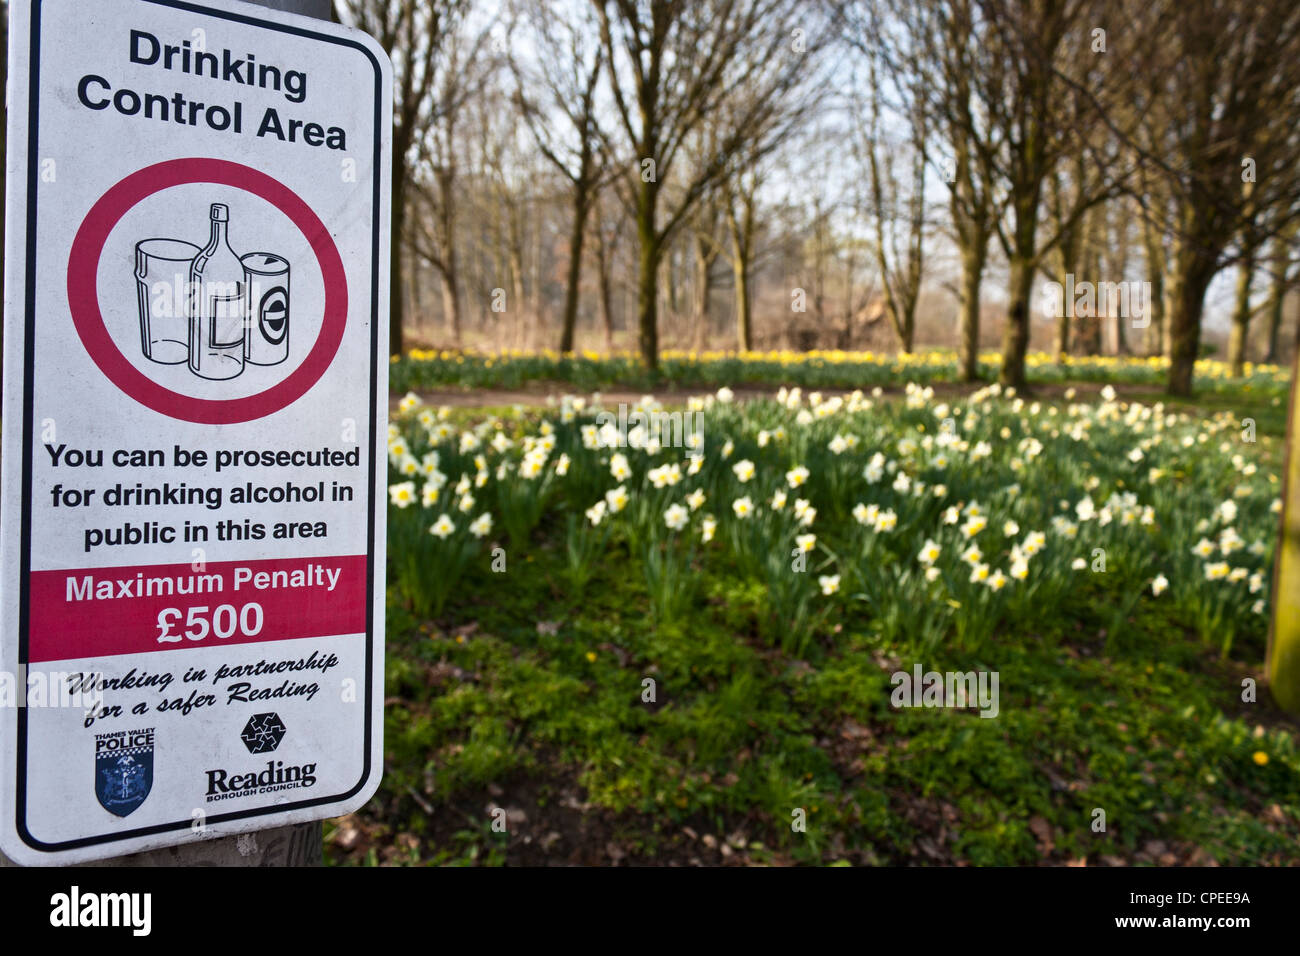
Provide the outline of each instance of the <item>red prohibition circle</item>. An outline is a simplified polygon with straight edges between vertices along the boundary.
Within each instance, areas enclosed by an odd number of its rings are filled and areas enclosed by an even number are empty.
[[[264,173],[238,163],[208,158],[186,158],[163,162],[132,173],[110,188],[93,206],[78,229],[69,255],[67,290],[72,319],[82,343],[99,369],[128,396],[153,410],[173,418],[203,424],[235,424],[265,417],[295,402],[319,380],[334,359],[342,339],[347,315],[347,282],[341,258],[328,230],[307,204],[290,189]],[[293,222],[309,243],[320,266],[324,285],[324,312],[317,340],[303,363],[280,383],[244,398],[218,400],[194,398],[163,387],[146,376],[123,355],[108,333],[99,302],[97,280],[99,263],[110,232],[130,209],[147,197],[168,188],[193,183],[210,183],[242,189],[271,203]]]

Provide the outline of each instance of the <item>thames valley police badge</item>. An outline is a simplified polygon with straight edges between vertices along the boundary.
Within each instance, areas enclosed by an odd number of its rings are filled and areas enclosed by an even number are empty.
[[[153,774],[154,728],[96,735],[95,789],[98,800],[105,809],[121,818],[129,815],[145,801],[151,789]]]

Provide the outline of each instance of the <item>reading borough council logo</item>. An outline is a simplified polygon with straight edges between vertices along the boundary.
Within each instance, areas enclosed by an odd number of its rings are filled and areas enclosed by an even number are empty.
[[[95,735],[95,791],[100,804],[108,811],[120,817],[128,816],[145,801],[151,789],[153,774],[154,728],[130,730]]]

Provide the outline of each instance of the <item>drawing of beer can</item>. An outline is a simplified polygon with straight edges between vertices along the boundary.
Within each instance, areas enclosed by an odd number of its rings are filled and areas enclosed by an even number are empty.
[[[149,360],[162,364],[180,364],[189,361],[188,283],[191,263],[199,251],[198,247],[185,241],[162,238],[152,238],[135,243],[135,269],[142,352]]]
[[[248,294],[248,333],[245,338],[245,362],[257,365],[274,365],[284,362],[288,358],[290,283],[289,263],[282,257],[268,253],[256,252],[242,256]]]

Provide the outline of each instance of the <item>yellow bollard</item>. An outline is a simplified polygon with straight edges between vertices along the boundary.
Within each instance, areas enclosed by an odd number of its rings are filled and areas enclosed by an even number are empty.
[[[1282,495],[1283,503],[1273,585],[1271,624],[1266,662],[1266,674],[1273,698],[1281,708],[1293,714],[1300,714],[1300,456],[1295,445],[1300,441],[1300,403],[1297,399],[1297,376],[1300,372],[1299,354],[1292,375]]]

